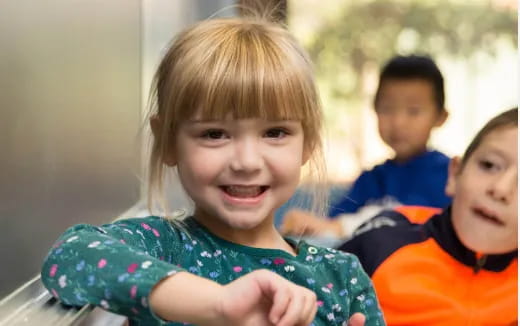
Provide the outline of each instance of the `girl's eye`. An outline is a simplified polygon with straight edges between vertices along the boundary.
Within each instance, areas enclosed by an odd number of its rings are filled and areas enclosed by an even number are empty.
[[[282,138],[289,134],[290,133],[286,130],[282,128],[271,128],[265,132],[264,136],[268,138]]]
[[[211,129],[203,132],[204,133],[200,136],[203,138],[211,140],[217,140],[226,138],[226,135],[224,131],[222,130],[215,129]]]

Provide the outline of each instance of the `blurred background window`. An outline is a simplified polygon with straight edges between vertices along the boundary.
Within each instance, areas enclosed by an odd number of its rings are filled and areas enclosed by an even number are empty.
[[[328,172],[330,180],[336,182],[350,182],[357,176],[362,168],[368,168],[390,157],[391,153],[379,138],[373,104],[373,98],[377,87],[379,68],[394,55],[429,54],[437,63],[445,78],[446,107],[450,114],[448,121],[432,135],[431,146],[450,155],[460,155],[474,134],[486,121],[497,113],[518,105],[517,0],[355,0],[288,0],[288,20],[289,28],[309,51],[315,64],[317,78],[326,115]]]

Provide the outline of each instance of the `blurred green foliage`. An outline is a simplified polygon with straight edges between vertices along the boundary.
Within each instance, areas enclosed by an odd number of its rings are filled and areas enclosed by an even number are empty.
[[[316,66],[317,77],[322,89],[333,103],[349,103],[348,108],[361,108],[360,99],[366,67],[379,67],[396,54],[430,54],[433,58],[450,56],[470,60],[473,55],[483,52],[492,55],[496,52],[497,42],[507,42],[516,48],[518,19],[516,10],[509,8],[496,8],[488,1],[436,1],[412,0],[408,1],[398,0],[369,0],[365,1],[346,1],[344,5],[334,17],[323,22],[315,32],[306,45]],[[327,108],[329,119],[338,108]]]

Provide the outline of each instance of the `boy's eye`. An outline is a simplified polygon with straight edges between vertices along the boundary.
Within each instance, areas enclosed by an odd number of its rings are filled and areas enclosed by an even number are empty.
[[[214,129],[210,129],[205,131],[204,131],[201,136],[203,138],[212,140],[216,140],[223,139],[227,137],[224,131],[222,130]]]
[[[497,164],[490,160],[483,159],[478,162],[480,168],[486,171],[495,170],[499,168],[498,164]]]
[[[392,112],[392,108],[388,106],[378,106],[380,107],[376,107],[376,113],[379,114],[390,114]]]
[[[421,111],[420,109],[416,107],[413,107],[408,109],[408,114],[411,116],[415,116],[419,115]]]
[[[268,138],[282,138],[289,134],[290,133],[286,130],[282,128],[271,128],[265,132],[264,136]]]

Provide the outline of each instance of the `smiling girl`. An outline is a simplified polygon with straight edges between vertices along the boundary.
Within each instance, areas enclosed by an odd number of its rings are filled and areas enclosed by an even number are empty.
[[[90,303],[129,317],[131,325],[254,325],[385,325],[371,282],[355,256],[283,238],[273,225],[274,211],[290,198],[298,184],[302,165],[319,157],[320,149],[321,110],[309,59],[291,35],[282,27],[259,18],[209,19],[190,28],[180,34],[162,60],[155,77],[154,102],[150,121],[154,137],[150,163],[151,198],[156,198],[166,170],[177,169],[182,185],[195,204],[194,214],[181,221],[158,217],[122,220],[102,226],[78,225],[66,231],[51,250],[42,269],[42,280],[52,294],[66,304],[79,305]]]

